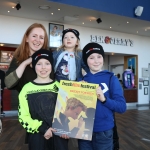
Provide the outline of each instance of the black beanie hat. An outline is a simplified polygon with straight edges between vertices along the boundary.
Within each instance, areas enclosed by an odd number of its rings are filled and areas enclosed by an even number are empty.
[[[71,32],[75,34],[75,35],[80,41],[79,35],[81,34],[75,29],[68,28],[68,29],[63,30],[62,35],[62,41],[63,43],[63,39],[65,35],[67,32]]]
[[[102,55],[102,56],[104,60],[104,52],[103,48],[100,44],[96,43],[88,43],[83,49],[82,53],[82,57],[85,64],[87,65],[87,58],[93,53],[97,53]]]
[[[44,59],[48,60],[51,64],[52,67],[53,65],[53,59],[52,52],[49,50],[43,49],[41,49],[37,51],[32,55],[32,67],[35,71],[35,66],[40,59]]]

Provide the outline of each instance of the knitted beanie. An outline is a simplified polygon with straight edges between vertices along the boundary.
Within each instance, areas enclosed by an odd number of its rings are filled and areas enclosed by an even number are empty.
[[[37,51],[32,55],[32,67],[34,70],[35,72],[35,67],[37,63],[40,59],[44,59],[48,60],[51,64],[52,67],[53,65],[53,59],[52,52],[49,50],[43,49],[41,49]]]
[[[87,65],[87,58],[93,53],[97,53],[102,55],[102,56],[104,60],[104,52],[103,48],[100,44],[96,43],[89,43],[83,48],[82,53],[82,57],[85,64]]]
[[[63,30],[62,35],[62,42],[65,35],[67,32],[71,32],[75,34],[75,35],[80,41],[79,35],[81,34],[75,29],[68,28],[68,29]]]

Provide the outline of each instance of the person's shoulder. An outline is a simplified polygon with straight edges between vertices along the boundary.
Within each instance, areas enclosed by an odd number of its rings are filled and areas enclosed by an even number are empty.
[[[115,83],[113,84],[118,83],[119,83],[119,80],[118,79],[113,72],[109,72],[108,76],[109,76],[111,83]]]
[[[81,59],[82,61],[82,51],[80,50],[78,50],[76,54],[77,54],[77,58]]]
[[[53,53],[53,57],[54,57],[60,54],[65,50],[61,49],[57,49],[59,50],[55,50],[51,53]]]
[[[78,50],[77,53],[77,54],[82,56],[82,50]]]
[[[53,83],[58,86],[60,85],[60,84],[56,79]]]
[[[58,81],[54,80],[52,83],[53,89],[56,93],[58,92],[60,83]]]
[[[114,73],[107,70],[103,70],[102,73],[107,74],[107,76],[108,76],[112,77],[116,75]]]
[[[29,82],[25,84],[22,89],[32,89],[33,83],[31,82]]]
[[[20,96],[21,93],[25,93],[34,89],[33,86],[34,85],[30,82],[29,82],[25,84],[22,88],[19,94]]]
[[[109,72],[108,70],[107,75],[108,73],[108,78],[110,78],[110,80],[111,80],[115,83],[120,80],[118,80],[118,79],[113,72]]]

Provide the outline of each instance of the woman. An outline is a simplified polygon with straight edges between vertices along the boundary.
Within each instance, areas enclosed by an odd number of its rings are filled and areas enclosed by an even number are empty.
[[[49,48],[48,47],[48,36],[45,28],[42,24],[34,23],[27,29],[24,35],[21,43],[15,52],[9,68],[7,72],[6,71],[5,81],[6,87],[9,89],[14,89],[20,92],[23,86],[30,81],[36,78],[36,74],[33,70],[30,65],[32,61],[32,58],[29,56],[32,56],[32,54],[42,48],[45,49]]]

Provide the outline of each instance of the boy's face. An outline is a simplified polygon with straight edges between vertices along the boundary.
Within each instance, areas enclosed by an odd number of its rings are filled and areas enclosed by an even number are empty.
[[[87,63],[92,74],[93,73],[94,74],[102,70],[103,64],[103,59],[102,55],[97,53],[94,53],[90,55],[87,59]]]
[[[43,79],[48,78],[49,78],[49,76],[52,70],[52,68],[51,64],[48,60],[44,59],[40,59],[37,63],[35,67],[35,70],[37,74],[37,77],[39,77]]]
[[[75,47],[77,44],[77,37],[73,34],[75,33],[69,32],[67,32],[64,37],[63,40],[63,42],[66,48],[75,48]]]

